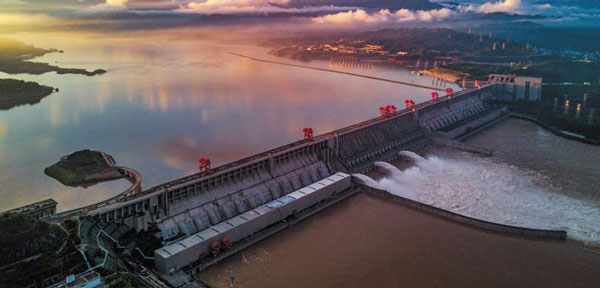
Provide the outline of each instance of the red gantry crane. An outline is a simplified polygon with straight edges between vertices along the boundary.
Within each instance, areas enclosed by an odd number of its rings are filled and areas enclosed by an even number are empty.
[[[304,139],[308,141],[312,141],[313,139],[313,129],[310,127],[306,127],[303,129],[304,135]]]
[[[209,158],[200,158],[199,161],[199,170],[202,174],[203,173],[210,171],[211,162]]]
[[[395,113],[396,113],[397,108],[393,105],[388,105],[384,107],[380,107],[379,110],[382,117],[388,117]]]
[[[404,101],[406,106],[406,109],[410,109],[414,111],[416,105],[414,101],[410,99],[408,99]]]

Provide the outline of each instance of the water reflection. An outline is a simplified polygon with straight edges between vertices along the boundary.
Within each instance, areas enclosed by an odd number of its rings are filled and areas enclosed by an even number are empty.
[[[466,142],[492,149],[495,156],[506,162],[519,167],[523,167],[543,174],[554,188],[564,194],[584,200],[600,203],[600,153],[599,147],[565,139],[554,135],[535,124],[521,120],[510,119],[471,138]]]
[[[404,99],[410,98],[418,102],[429,99],[429,90],[348,76],[257,62],[231,55],[228,51],[265,58],[271,57],[264,48],[241,45],[226,45],[205,41],[172,41],[157,37],[132,38],[84,37],[53,35],[18,34],[9,36],[38,46],[63,49],[65,54],[48,54],[35,60],[56,64],[60,66],[92,70],[100,68],[108,70],[106,74],[92,77],[51,73],[40,75],[17,75],[12,77],[59,88],[61,92],[50,95],[34,106],[23,106],[0,112],[0,149],[0,210],[47,198],[54,198],[60,202],[59,209],[73,208],[117,193],[122,189],[111,184],[91,187],[87,190],[66,188],[43,174],[43,169],[64,155],[86,148],[104,151],[114,156],[118,164],[136,169],[142,174],[144,188],[196,171],[198,157],[210,157],[213,163],[218,165],[302,138],[302,128],[308,126],[321,133],[379,115],[378,107],[389,104],[401,105]],[[369,75],[427,84],[431,79],[412,75],[408,72],[374,67]],[[311,65],[328,65],[315,60]]]

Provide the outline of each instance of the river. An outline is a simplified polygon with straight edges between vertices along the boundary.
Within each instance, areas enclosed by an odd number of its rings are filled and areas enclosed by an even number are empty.
[[[403,160],[393,162],[394,166],[379,164],[393,174],[372,173],[375,184],[390,192],[473,217],[519,226],[567,230],[570,239],[565,242],[537,240],[494,233],[466,226],[370,195],[360,194],[267,239],[201,273],[199,278],[213,287],[229,287],[231,273],[236,276],[236,287],[595,287],[600,280],[600,206],[598,199],[598,160],[600,148],[560,138],[531,123],[520,120],[509,119],[467,140],[470,144],[493,148],[494,157],[483,157],[469,153],[440,148],[427,149],[422,157],[407,152]]]
[[[146,188],[196,172],[199,157],[209,157],[214,165],[222,164],[300,139],[303,127],[312,127],[317,135],[377,116],[379,107],[391,104],[401,107],[405,99],[413,98],[417,103],[429,99],[429,90],[344,75],[253,61],[227,53],[232,52],[271,60],[300,63],[267,55],[267,49],[249,44],[231,43],[198,37],[179,37],[166,33],[138,36],[105,34],[22,33],[3,36],[40,47],[61,49],[65,52],[47,54],[34,60],[64,67],[107,70],[107,74],[91,77],[50,73],[39,75],[7,75],[0,72],[0,77],[21,79],[59,88],[60,92],[52,94],[35,105],[18,107],[0,112],[0,211],[49,198],[59,201],[58,210],[62,211],[105,199],[127,188],[127,181],[104,183],[86,189],[66,187],[43,174],[43,169],[57,161],[61,156],[86,148],[100,150],[112,155],[120,165],[135,169],[142,174],[142,186]],[[425,76],[418,77],[405,70],[373,65],[370,69],[334,68],[339,70],[404,81],[430,85],[432,80]],[[329,69],[329,62],[315,61],[307,64]]]

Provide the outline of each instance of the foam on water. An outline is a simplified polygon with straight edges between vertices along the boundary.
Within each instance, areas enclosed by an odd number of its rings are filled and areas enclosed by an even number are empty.
[[[377,186],[392,193],[465,215],[489,221],[511,225],[533,228],[566,230],[570,238],[597,244],[600,244],[600,207],[596,204],[561,194],[560,188],[552,185],[548,178],[541,174],[532,171],[520,169],[505,163],[498,163],[491,159],[470,156],[460,159],[444,159],[434,156],[416,162],[417,165],[400,172],[391,174],[377,182]]]
[[[418,162],[425,161],[426,159],[414,152],[410,151],[403,151],[399,152],[399,155],[404,156],[416,162]]]
[[[394,174],[401,173],[401,171],[396,167],[386,162],[377,161],[373,163],[376,167],[381,169],[385,171],[390,174]]]
[[[352,178],[353,177],[363,184],[370,187],[380,189],[382,189],[376,181],[370,177],[363,174],[362,174],[356,173],[358,174],[352,174]]]

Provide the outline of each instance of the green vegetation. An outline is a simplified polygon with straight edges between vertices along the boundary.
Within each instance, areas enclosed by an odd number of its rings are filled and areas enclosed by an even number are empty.
[[[588,110],[584,110],[581,114],[579,120],[575,116],[574,108],[571,108],[567,116],[562,113],[563,108],[560,104],[556,112],[553,109],[553,104],[545,102],[535,102],[523,101],[513,102],[491,101],[494,103],[508,105],[510,110],[523,114],[532,116],[545,124],[558,129],[567,131],[582,135],[589,139],[600,140],[600,117],[596,116],[594,117],[594,121],[591,125],[587,122],[589,114]]]
[[[106,73],[106,70],[99,69],[92,71],[88,71],[84,69],[68,68],[62,68],[44,63],[33,62],[25,61],[18,59],[12,59],[8,60],[0,61],[0,71],[9,74],[20,74],[24,73],[37,75],[53,71],[59,74],[80,74],[88,76],[100,75]]]
[[[519,56],[532,54],[524,44],[513,42],[505,42],[505,49],[502,49],[502,40],[495,39],[484,36],[464,33],[442,28],[403,28],[401,29],[385,29],[363,33],[350,37],[351,40],[358,41],[364,41],[369,43],[383,45],[384,49],[394,53],[402,51],[407,52],[413,55],[428,55],[433,56],[451,54],[455,52],[463,56]],[[496,44],[496,50],[492,49],[495,42]]]
[[[69,186],[75,186],[84,184],[89,182],[88,177],[94,174],[109,171],[113,169],[105,160],[100,152],[88,150],[84,150],[78,151],[64,157],[58,162],[44,170],[45,174],[57,180],[63,184]]]
[[[595,62],[589,62],[578,60],[572,60],[561,58],[540,60],[520,67],[517,67],[512,71],[518,75],[542,77],[545,83],[560,83],[564,82],[581,83],[587,82],[596,84],[600,79],[600,64]]]
[[[460,64],[455,65],[451,65],[432,69],[430,70],[437,73],[456,75],[473,79],[478,80],[487,80],[488,74],[508,74],[514,72],[511,68],[506,66],[484,65]]]
[[[27,45],[21,42],[9,39],[4,38],[0,38],[0,60],[13,59],[20,58],[22,59],[27,58],[31,58],[44,55],[44,54],[57,51],[55,50],[48,50],[40,48],[35,47],[31,45]]]
[[[0,262],[0,287],[10,288],[17,287],[44,287],[65,279],[67,275],[83,273],[87,268],[81,254],[76,248],[79,243],[77,236],[77,224],[70,220],[60,224],[64,228],[41,221],[34,217],[14,214],[0,216],[0,252],[3,256]]]
[[[552,58],[538,60],[522,65],[516,65],[511,68],[507,66],[483,65],[461,64],[453,65],[437,68],[438,72],[453,73],[462,73],[473,79],[485,80],[489,74],[516,74],[519,76],[529,76],[542,77],[545,83],[559,83],[568,82],[581,84],[585,82],[597,84],[600,79],[600,64],[593,62],[589,62],[559,58]]]
[[[2,233],[0,233],[0,255],[4,255],[0,259],[0,266],[4,266],[19,260],[24,259],[40,254],[44,254],[53,252],[59,248],[66,236],[60,227],[43,222],[31,216],[11,214],[5,214],[0,217],[0,227]]]
[[[54,88],[40,85],[34,82],[26,82],[21,80],[5,79],[0,79],[0,91],[3,91],[0,95],[0,110],[7,110],[20,105],[39,103],[41,99],[51,94],[54,90]]]

